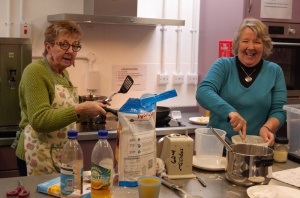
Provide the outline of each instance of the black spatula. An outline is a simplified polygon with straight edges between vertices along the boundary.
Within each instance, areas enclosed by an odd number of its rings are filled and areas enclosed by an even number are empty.
[[[107,102],[111,101],[111,100],[113,96],[119,93],[123,93],[123,94],[128,92],[129,88],[130,89],[134,82],[131,76],[127,75],[119,91],[114,93],[105,100],[105,102]]]

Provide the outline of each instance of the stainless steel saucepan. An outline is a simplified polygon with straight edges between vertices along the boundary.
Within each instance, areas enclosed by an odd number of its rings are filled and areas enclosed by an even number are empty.
[[[247,144],[241,144],[229,145],[221,138],[220,138],[218,134],[214,132],[214,128],[210,127],[213,132],[226,147],[227,149],[226,157],[227,159],[226,168],[225,166],[226,171],[225,175],[228,180],[237,185],[250,186],[260,184],[268,184],[272,177],[272,167],[274,159],[273,158],[274,152],[271,148],[263,146]]]

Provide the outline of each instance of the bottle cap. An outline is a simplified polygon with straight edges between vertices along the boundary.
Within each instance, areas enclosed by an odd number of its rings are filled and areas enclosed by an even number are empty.
[[[75,130],[69,130],[68,133],[68,139],[76,139],[78,135],[78,132]]]
[[[107,138],[108,134],[108,131],[106,130],[99,130],[98,133],[98,138],[103,139]]]
[[[289,140],[287,138],[283,137],[276,137],[275,139],[275,143],[282,144],[288,144],[289,142]]]

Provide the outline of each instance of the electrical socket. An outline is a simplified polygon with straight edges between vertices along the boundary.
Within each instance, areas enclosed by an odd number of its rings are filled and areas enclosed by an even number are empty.
[[[169,75],[167,74],[158,74],[157,81],[157,83],[161,85],[165,85],[169,83]]]
[[[196,74],[188,74],[187,77],[187,84],[197,84],[198,82],[198,75]]]
[[[182,74],[173,74],[173,84],[178,85],[180,85],[184,83],[184,75]]]

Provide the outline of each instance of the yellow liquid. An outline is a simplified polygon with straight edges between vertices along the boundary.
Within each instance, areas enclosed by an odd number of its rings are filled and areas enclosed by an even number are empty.
[[[159,183],[160,181],[156,179],[152,178],[145,178],[138,180],[143,183]]]
[[[111,198],[110,188],[109,190],[109,188],[105,190],[100,190],[91,188],[91,198]]]
[[[156,179],[152,178],[144,178],[139,180],[139,184],[138,188],[139,192],[139,198],[157,198],[159,197],[160,185],[160,181]],[[155,185],[150,185],[153,184]]]

